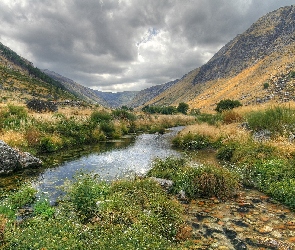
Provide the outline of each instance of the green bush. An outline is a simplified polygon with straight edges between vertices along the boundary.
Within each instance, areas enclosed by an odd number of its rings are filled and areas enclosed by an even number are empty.
[[[272,182],[268,188],[268,192],[272,197],[286,205],[293,209],[295,209],[295,178],[290,178],[292,179],[285,179],[280,181],[274,182]]]
[[[32,187],[28,185],[24,185],[16,192],[9,195],[7,199],[8,208],[9,207],[13,208],[11,209],[16,209],[21,208],[26,205],[31,203],[35,200],[35,196],[37,191]]]
[[[172,189],[174,193],[179,193],[182,189],[188,198],[193,199],[201,197],[205,197],[208,198],[212,197],[216,197],[220,199],[227,199],[233,197],[236,193],[240,186],[239,179],[237,175],[223,167],[219,167],[207,165],[208,166],[199,166],[195,168],[191,168],[182,173],[178,173],[174,184]]]
[[[218,141],[213,141],[212,139],[207,136],[199,134],[196,133],[196,134],[189,133],[183,136],[176,136],[172,141],[173,145],[176,147],[186,150],[199,150],[203,149],[212,148],[218,147],[220,143],[220,139],[216,140]]]
[[[249,126],[252,130],[257,131],[264,130],[268,130],[272,133],[273,137],[277,135],[288,136],[291,131],[291,133],[295,132],[295,126],[294,128],[295,120],[295,111],[289,108],[276,106],[278,107],[270,108],[264,111],[258,111],[249,113],[246,117]]]
[[[251,164],[255,164],[258,161],[263,160],[267,160],[275,158],[278,154],[274,147],[262,143],[258,143],[251,141],[246,142],[248,143],[238,144],[240,143],[235,143],[233,154],[231,158],[231,162],[242,164],[243,163]]]
[[[34,215],[38,215],[45,219],[49,219],[49,218],[53,217],[53,216],[55,212],[55,208],[51,206],[49,202],[46,198],[42,197],[34,204]]]
[[[79,215],[82,220],[83,221],[87,220],[94,216],[97,211],[98,207],[97,208],[96,202],[100,199],[104,199],[108,193],[109,188],[107,184],[98,180],[95,176],[93,177],[88,174],[82,173],[78,173],[80,174],[75,175],[74,179],[75,181],[69,186],[67,190],[68,196],[71,202],[74,206],[76,211]]]
[[[227,99],[225,100],[221,100],[218,104],[217,102],[217,106],[215,110],[218,112],[223,112],[223,111],[232,109],[243,105],[237,100],[233,100]]]
[[[130,121],[134,121],[136,120],[136,116],[132,113],[127,111],[128,110],[122,109],[117,109],[112,111],[112,116],[116,119]]]
[[[225,161],[231,161],[237,146],[235,143],[230,143],[223,145],[219,148],[218,148],[216,156],[217,159]]]
[[[286,160],[278,159],[274,159],[270,160],[262,161],[256,163],[254,167],[253,176],[254,181],[255,179],[255,186],[265,191],[268,189],[268,185],[271,183],[279,182],[280,181],[291,178],[295,178],[295,171],[293,167],[289,164],[288,164]]]
[[[148,171],[147,176],[154,176],[154,177],[166,179],[173,180],[175,176],[175,173],[179,172],[184,170],[187,164],[187,162],[184,157],[180,158],[172,157],[173,156],[169,157],[168,156],[165,160],[159,158],[154,160],[153,165],[152,163],[152,168]]]
[[[60,147],[57,143],[55,143],[53,139],[49,136],[47,136],[42,138],[41,138],[40,142],[40,146],[39,147],[41,152],[53,152],[57,151]]]
[[[111,114],[105,111],[96,111],[92,112],[90,116],[90,120],[95,123],[105,122],[109,122],[112,118]]]
[[[116,131],[115,126],[113,122],[108,122],[105,121],[101,122],[99,126],[100,130],[104,132],[105,135],[109,138],[113,138]]]
[[[269,83],[267,82],[266,81],[263,85],[263,89],[268,89],[269,87]]]
[[[184,114],[188,114],[187,113],[189,109],[189,105],[183,102],[181,102],[177,107],[177,111]]]
[[[158,178],[162,178],[169,179],[173,181],[173,185],[170,191],[174,194],[178,194],[181,190],[185,192],[186,196],[190,199],[194,199],[200,197],[217,197],[223,199],[225,199],[233,196],[236,192],[240,186],[239,181],[238,175],[232,172],[225,168],[213,166],[200,166],[194,167],[188,166],[186,161],[183,159],[172,158],[168,158],[163,160],[157,160],[147,174],[147,176],[153,176]]]

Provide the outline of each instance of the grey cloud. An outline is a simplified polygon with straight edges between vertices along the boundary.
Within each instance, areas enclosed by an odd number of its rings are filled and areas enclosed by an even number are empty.
[[[84,0],[44,0],[40,1],[30,0],[23,0],[20,4],[16,1],[2,0],[0,4],[0,42],[5,41],[9,47],[30,60],[38,67],[53,70],[86,86],[99,88],[105,90],[114,90],[122,88],[126,90],[139,89],[156,84],[160,84],[180,77],[189,71],[202,65],[221,47],[238,34],[243,32],[261,16],[282,6],[292,4],[292,0],[270,0],[266,1],[254,0],[177,0],[157,1],[135,0]],[[142,57],[141,61],[138,52]]]

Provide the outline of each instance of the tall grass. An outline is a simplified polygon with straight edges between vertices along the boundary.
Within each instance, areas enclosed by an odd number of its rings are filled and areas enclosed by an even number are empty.
[[[55,208],[51,208],[46,200],[42,199],[33,204],[34,212],[31,216],[26,218],[19,224],[15,223],[15,219],[10,217],[0,217],[0,228],[3,232],[0,239],[0,249],[126,249],[181,249],[180,235],[183,229],[182,208],[178,202],[166,194],[158,184],[151,180],[144,178],[138,178],[130,181],[124,180],[106,184],[101,182],[96,178],[79,172],[75,182],[70,182],[66,188],[68,195]]]
[[[269,130],[273,136],[287,136],[291,133],[295,133],[295,110],[290,108],[278,106],[261,111],[251,112],[248,114],[246,116],[247,121],[250,128],[255,131],[265,130]]]

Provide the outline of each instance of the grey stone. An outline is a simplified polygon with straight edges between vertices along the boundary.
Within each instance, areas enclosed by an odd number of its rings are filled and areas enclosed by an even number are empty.
[[[37,167],[42,165],[42,161],[40,159],[33,156],[30,153],[26,152],[22,152],[9,146],[4,142],[0,140],[0,174],[9,174],[17,170],[32,167]]]

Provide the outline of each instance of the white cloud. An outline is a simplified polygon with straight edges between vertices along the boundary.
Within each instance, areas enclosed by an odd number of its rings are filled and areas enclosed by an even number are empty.
[[[270,0],[266,1],[254,0],[181,0],[154,1],[138,0],[87,0],[83,1],[77,0],[66,1],[62,0],[1,0],[0,5],[0,41],[24,57],[30,60],[38,67],[47,68],[72,79],[86,86],[106,91],[138,90],[179,78],[189,71],[200,66],[212,57],[218,49],[239,33],[243,32],[254,22],[263,15],[282,6],[292,4],[292,0]]]

